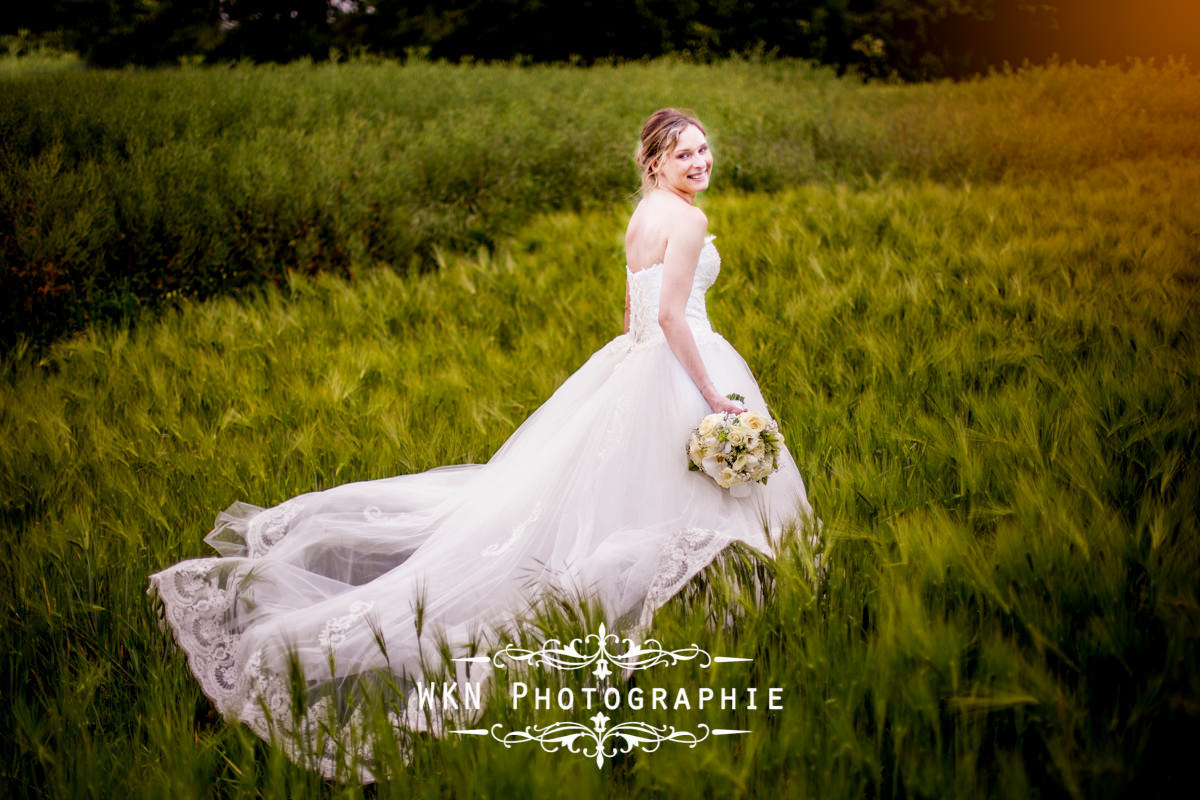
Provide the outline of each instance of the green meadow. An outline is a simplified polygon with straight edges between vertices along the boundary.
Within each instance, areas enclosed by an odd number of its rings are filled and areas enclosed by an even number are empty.
[[[135,280],[201,288],[164,298],[120,283],[114,312],[90,311],[46,339],[22,332],[0,363],[0,695],[0,769],[6,796],[125,797],[608,797],[1143,797],[1190,795],[1190,755],[1200,736],[1200,358],[1200,80],[1176,67],[1031,69],[960,84],[865,85],[793,63],[650,63],[582,70],[389,63],[104,73],[24,74],[0,77],[0,95],[26,104],[3,112],[5,205],[5,270],[34,272],[32,253],[100,275],[124,223],[92,224],[135,194],[162,248]],[[704,206],[724,262],[709,314],[757,373],[822,519],[819,571],[809,542],[792,538],[773,562],[732,550],[658,613],[652,634],[665,644],[754,659],[704,670],[690,665],[613,681],[619,685],[784,687],[782,711],[680,712],[647,720],[751,729],[754,733],[624,755],[607,763],[472,737],[416,738],[410,760],[387,756],[388,776],[370,788],[322,780],[211,709],[146,597],[147,575],[181,559],[211,554],[202,540],[217,512],[238,499],[266,506],[313,489],[488,458],[561,381],[622,328],[623,230],[635,181],[628,163],[638,119],[665,101],[697,108],[717,140],[717,173]],[[186,282],[219,267],[212,254],[241,203],[255,206],[266,232],[238,256],[256,277],[219,286]],[[363,170],[359,194],[321,195],[315,188],[340,185],[341,166],[286,166],[322,135]],[[292,139],[211,123],[223,101],[251,116],[287,113]],[[280,220],[329,219],[310,249],[271,250],[273,208]],[[560,637],[594,632],[594,609],[548,609],[544,630]],[[153,171],[196,178],[178,198],[164,200]],[[535,722],[495,702],[482,719],[515,728]],[[406,158],[385,157],[390,126],[412,131]],[[255,177],[263,191],[218,202],[222,185]],[[374,100],[400,85],[414,122]],[[350,242],[343,263],[308,265],[336,242]],[[173,251],[172,224],[210,232]],[[291,100],[251,103],[249,87],[272,86]],[[412,190],[401,171],[421,168],[429,183]],[[386,247],[362,233],[377,218]],[[530,170],[552,174],[546,198]],[[407,191],[409,214],[385,213]]]

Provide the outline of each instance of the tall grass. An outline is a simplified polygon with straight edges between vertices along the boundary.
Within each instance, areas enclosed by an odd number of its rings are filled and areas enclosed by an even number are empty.
[[[754,734],[622,758],[601,770],[580,757],[510,749],[479,739],[420,740],[410,765],[372,791],[377,796],[530,796],[571,790],[574,796],[1146,796],[1187,790],[1189,746],[1200,732],[1200,593],[1196,498],[1200,495],[1197,327],[1200,170],[1192,163],[1150,159],[1001,185],[887,179],[855,187],[810,185],[774,195],[715,194],[705,206],[726,266],[709,299],[714,321],[757,371],[824,521],[824,577],[813,574],[811,555],[799,546],[768,565],[734,552],[659,614],[652,633],[664,642],[755,659],[708,675],[682,668],[638,679],[661,685],[785,686],[784,712],[733,714],[719,722]],[[494,250],[447,256],[430,275],[371,270],[354,279],[298,276],[240,298],[187,303],[137,328],[90,329],[39,354],[17,352],[4,361],[0,402],[0,477],[3,740],[1,770],[10,795],[107,796],[362,796],[361,789],[322,783],[239,726],[218,721],[161,631],[145,593],[147,573],[198,554],[214,513],[238,498],[266,505],[303,491],[457,462],[482,461],[594,349],[621,328],[623,207],[539,217]],[[530,723],[524,716],[493,705],[485,719]],[[769,587],[765,604],[746,589],[752,571]],[[715,719],[680,713],[671,724]]]
[[[84,69],[84,64],[79,55],[63,48],[58,36],[52,34],[43,37],[30,35],[28,31],[22,31],[15,35],[0,35],[0,80],[47,73],[60,73]]]
[[[124,319],[184,296],[203,298],[266,282],[282,283],[288,270],[350,274],[380,263],[429,266],[433,247],[472,250],[511,234],[534,212],[607,208],[637,185],[630,158],[641,120],[656,106],[693,106],[712,129],[724,185],[751,191],[774,191],[810,181],[839,181],[862,187],[883,177],[984,182],[1063,176],[1116,161],[1197,157],[1200,136],[1200,78],[1178,65],[1113,68],[1056,67],[1003,74],[968,83],[913,86],[865,85],[802,62],[725,62],[710,66],[661,61],[586,69],[357,61],[343,64],[0,76],[0,345],[11,345],[21,334],[43,342],[96,321]]]

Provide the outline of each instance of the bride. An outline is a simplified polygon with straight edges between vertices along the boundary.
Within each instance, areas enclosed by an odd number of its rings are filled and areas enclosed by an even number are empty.
[[[743,359],[709,324],[704,295],[717,277],[721,261],[695,197],[708,186],[714,159],[701,122],[676,109],[661,109],[645,121],[636,157],[642,176],[642,197],[629,222],[626,237],[627,281],[625,331],[598,350],[521,425],[486,464],[450,466],[301,495],[267,510],[238,502],[220,514],[207,540],[220,556],[183,561],[151,576],[151,589],[203,689],[222,714],[283,745],[291,757],[332,777],[338,769],[336,745],[317,736],[331,718],[348,730],[363,712],[363,685],[390,684],[409,696],[389,718],[396,729],[441,729],[412,706],[417,692],[406,692],[444,645],[456,656],[477,654],[482,637],[535,608],[538,599],[561,592],[598,602],[610,628],[646,632],[656,611],[733,541],[740,541],[766,554],[788,524],[812,517],[804,486],[791,454],[781,448],[777,473],[738,498],[702,473],[689,471],[684,447],[691,431],[708,413],[767,409],[759,387]]]

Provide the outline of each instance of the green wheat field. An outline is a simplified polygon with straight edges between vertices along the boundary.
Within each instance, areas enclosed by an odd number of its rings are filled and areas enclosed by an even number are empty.
[[[106,797],[815,797],[1190,797],[1200,722],[1200,358],[1200,78],[1175,67],[1026,69],[961,84],[865,85],[802,65],[772,62],[709,66],[664,62],[584,69],[367,63],[115,73],[13,71],[0,75],[4,195],[0,242],[13,287],[94,265],[94,293],[14,334],[0,367],[0,779],[5,796]],[[238,499],[266,506],[306,491],[454,463],[481,462],[593,351],[622,329],[622,234],[636,180],[629,163],[639,118],[677,96],[709,122],[718,148],[713,188],[702,201],[724,261],[709,313],[759,377],[823,522],[818,571],[809,542],[792,540],[772,563],[732,550],[659,613],[652,631],[662,643],[753,659],[706,670],[686,664],[635,679],[664,686],[783,686],[782,711],[676,711],[660,721],[751,729],[751,734],[628,754],[605,763],[472,737],[416,738],[409,761],[391,756],[387,778],[370,787],[320,779],[212,710],[158,622],[146,575],[181,559],[210,554],[202,540],[216,513]],[[321,218],[355,168],[379,179],[308,240],[263,227],[224,249],[242,277],[215,284],[210,244],[224,242],[222,191],[260,175],[261,195],[228,197],[287,226]],[[213,120],[228,97],[288,136],[245,140]],[[548,609],[543,632],[563,637],[594,631],[594,608]],[[123,252],[150,271],[161,242],[158,286],[113,270]],[[516,728],[536,721],[495,703],[482,719]],[[347,154],[361,163],[297,162],[296,152]],[[409,118],[381,100],[390,84],[402,88]],[[188,179],[175,196],[160,189],[175,164]],[[446,106],[446,94],[503,102]],[[398,196],[410,210],[373,221]],[[141,140],[111,133],[140,119]],[[543,193],[529,171],[549,170]]]

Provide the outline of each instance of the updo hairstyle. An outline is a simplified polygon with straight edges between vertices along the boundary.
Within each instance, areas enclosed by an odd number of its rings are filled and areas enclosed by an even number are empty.
[[[689,112],[673,108],[663,108],[652,113],[643,126],[639,143],[634,157],[641,177],[641,191],[643,195],[654,189],[656,185],[654,167],[661,158],[672,151],[683,131],[693,124],[706,136],[703,125]]]

